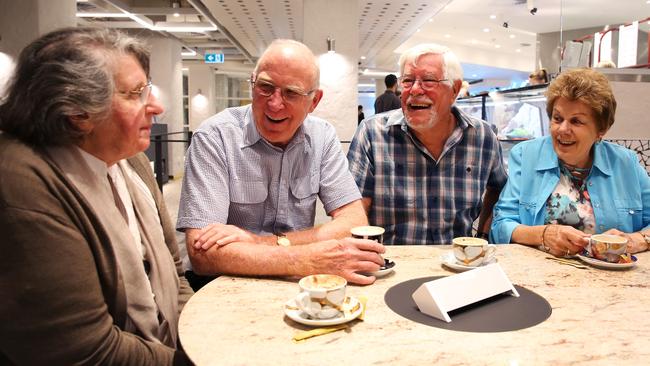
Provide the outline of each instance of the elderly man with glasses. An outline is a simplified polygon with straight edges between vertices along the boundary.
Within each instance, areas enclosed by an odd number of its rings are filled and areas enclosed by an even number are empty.
[[[400,57],[401,108],[363,121],[357,130],[348,153],[350,169],[361,191],[363,204],[371,224],[385,227],[384,244],[449,244],[454,237],[473,235],[473,222],[478,218],[477,236],[488,238],[492,209],[507,178],[502,162],[502,155],[498,140],[487,123],[461,112],[454,104],[462,84],[462,68],[457,58],[448,48],[433,44],[424,44],[409,49]]]
[[[188,279],[197,289],[202,279],[195,275],[239,274],[244,275],[301,276],[316,273],[331,273],[341,275],[352,283],[371,284],[376,278],[360,274],[378,270],[383,263],[383,246],[373,241],[348,238],[350,228],[368,223],[359,191],[349,171],[333,126],[324,120],[309,115],[316,107],[324,94],[319,88],[319,68],[314,54],[302,43],[289,40],[275,40],[260,58],[251,77],[252,105],[229,108],[206,120],[194,134],[187,156],[177,227],[186,234],[186,245],[194,272],[188,272]],[[316,197],[321,200],[328,215],[333,218],[330,222],[314,227]]]

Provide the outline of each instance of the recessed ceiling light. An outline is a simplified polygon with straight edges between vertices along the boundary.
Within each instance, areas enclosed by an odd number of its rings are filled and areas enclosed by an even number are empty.
[[[449,34],[445,34],[444,37],[447,38],[451,38],[451,35]]]
[[[427,21],[429,22],[433,22],[433,18],[431,18]]]
[[[517,53],[521,52],[521,49],[516,49],[516,52],[519,52]]]
[[[479,75],[476,74],[472,74],[472,77],[475,78]]]
[[[417,29],[417,32],[420,32],[421,30],[422,29]]]
[[[498,44],[494,46],[496,47],[494,48],[498,48],[497,49],[501,47],[502,46]]]
[[[515,37],[515,35],[514,34],[510,34],[509,37],[509,38],[514,39]]]
[[[471,42],[473,44],[477,44],[477,40],[476,39],[472,39]]]
[[[360,58],[363,60],[367,59],[366,58],[366,56],[361,56]]]
[[[490,15],[490,19],[496,19],[496,15]]]
[[[484,27],[483,32],[488,33],[486,32],[490,32],[490,29],[489,28],[485,28]]]

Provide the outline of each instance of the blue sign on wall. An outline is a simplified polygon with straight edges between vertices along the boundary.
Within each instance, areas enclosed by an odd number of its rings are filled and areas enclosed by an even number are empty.
[[[224,54],[218,53],[206,53],[204,57],[205,63],[223,63],[224,61]]]

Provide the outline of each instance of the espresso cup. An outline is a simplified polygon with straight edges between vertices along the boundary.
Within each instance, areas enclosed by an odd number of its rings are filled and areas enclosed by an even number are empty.
[[[453,247],[453,252],[457,262],[465,266],[476,267],[489,262],[493,259],[496,251],[496,246],[481,238],[467,237],[460,237],[452,239]]]
[[[381,244],[383,243],[383,235],[385,231],[384,228],[376,226],[358,226],[360,227],[355,227],[351,229],[351,234],[353,238],[366,239],[372,240],[376,241]]]
[[[591,256],[597,259],[613,263],[618,263],[621,255],[626,253],[627,249],[627,239],[618,235],[602,234],[597,234],[590,237],[587,249]]]
[[[317,274],[304,277],[299,281],[300,293],[294,298],[299,309],[313,319],[329,319],[338,316],[341,312],[341,307],[346,297],[346,291],[347,281],[342,277],[336,275],[326,274]]]

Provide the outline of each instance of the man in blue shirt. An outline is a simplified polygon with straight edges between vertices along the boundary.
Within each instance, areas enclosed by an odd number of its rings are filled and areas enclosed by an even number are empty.
[[[350,169],[361,191],[363,203],[371,224],[385,227],[384,244],[450,244],[454,237],[472,235],[472,224],[478,218],[478,235],[486,238],[490,226],[492,209],[507,178],[498,141],[487,123],[465,114],[453,106],[462,84],[462,69],[457,58],[447,47],[431,44],[423,44],[407,51],[400,57],[401,80],[401,109],[379,115],[361,123],[352,141],[348,155]]]
[[[316,273],[331,273],[343,276],[351,283],[371,284],[375,278],[358,273],[377,271],[382,263],[383,246],[372,241],[347,238],[352,227],[367,224],[358,189],[349,171],[333,126],[321,119],[308,115],[317,107],[323,92],[318,88],[319,71],[315,56],[304,44],[289,40],[275,40],[260,58],[251,77],[253,101],[251,105],[226,109],[204,122],[195,133],[188,151],[177,225],[177,229],[185,231],[188,251],[194,271],[205,275],[222,274],[301,276]],[[329,222],[314,228],[316,198],[321,198],[326,211],[333,219]]]

